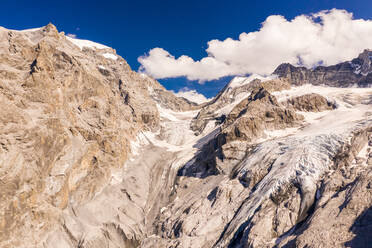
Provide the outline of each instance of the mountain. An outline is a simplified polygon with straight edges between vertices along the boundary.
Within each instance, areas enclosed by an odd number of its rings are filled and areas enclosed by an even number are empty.
[[[351,61],[340,63],[336,65],[325,67],[327,66],[319,66],[312,69],[308,69],[304,67],[296,67],[288,63],[282,64],[273,72],[280,77],[290,79],[293,85],[311,84],[316,85],[324,85],[336,87],[349,87],[353,86],[362,87],[371,87],[372,83],[372,50],[366,50],[356,58]]]
[[[372,124],[371,51],[366,50],[357,59],[333,66],[310,69],[284,64],[280,65],[271,76],[236,77],[224,87],[216,97],[200,105],[176,96],[162,87],[157,81],[145,75],[134,72],[124,60],[112,48],[92,42],[70,38],[51,24],[38,29],[17,31],[0,28],[0,100],[1,104],[0,165],[0,247],[263,247],[367,247],[371,243],[372,189]]]
[[[94,198],[96,194],[112,181],[116,171],[121,170],[131,151],[131,141],[142,131],[159,129],[159,116],[157,104],[164,105],[173,110],[187,110],[197,106],[182,98],[178,98],[166,90],[156,81],[132,71],[126,61],[116,54],[115,50],[93,42],[77,40],[67,37],[51,24],[39,29],[16,31],[0,28],[0,87],[1,117],[0,126],[1,159],[0,176],[1,180],[0,227],[0,247],[29,247],[43,244],[44,235],[57,229],[68,235],[62,216],[77,206]],[[46,242],[54,247],[56,242],[52,236]],[[62,240],[60,247],[66,247]]]

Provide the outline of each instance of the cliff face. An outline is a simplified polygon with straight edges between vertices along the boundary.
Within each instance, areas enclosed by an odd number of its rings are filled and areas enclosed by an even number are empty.
[[[304,67],[296,67],[290,64],[281,64],[274,72],[277,76],[290,80],[293,85],[311,84],[316,85],[324,85],[336,87],[348,87],[352,86],[365,87],[370,87],[372,84],[372,51],[366,50],[352,61],[346,62],[331,66],[319,66],[313,69],[308,69]]]
[[[167,92],[156,80],[132,71],[126,62],[113,49],[96,43],[68,38],[51,24],[40,29],[17,31],[0,28],[0,203],[0,247],[83,247],[90,248],[113,247],[338,247],[343,246],[366,247],[371,243],[372,163],[372,100],[370,51],[366,51],[353,61],[329,67],[319,67],[312,70],[283,64],[268,78],[236,77],[213,100],[200,106]]]

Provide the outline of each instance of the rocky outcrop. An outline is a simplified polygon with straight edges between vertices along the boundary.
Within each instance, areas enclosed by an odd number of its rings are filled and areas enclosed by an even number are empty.
[[[291,110],[280,107],[275,97],[271,95],[268,91],[263,88],[259,88],[252,91],[249,97],[242,101],[232,109],[222,126],[221,139],[227,140],[225,142],[233,141],[238,139],[250,142],[259,137],[263,136],[265,130],[270,131],[270,130],[283,129],[288,127],[292,127],[299,124],[303,117]]]
[[[246,78],[248,79],[241,78],[242,82],[239,86],[234,86],[234,80],[225,86],[213,100],[202,107],[198,114],[194,119],[191,124],[191,129],[195,132],[195,136],[201,134],[205,128],[210,121],[219,123],[223,122],[225,117],[231,110],[237,102],[246,98],[249,93],[254,89],[262,87],[268,91],[271,92],[289,89],[290,87],[289,83],[285,80],[281,80],[275,79],[274,80],[262,81],[258,79],[254,79]]]
[[[308,69],[305,67],[297,67],[287,63],[279,65],[273,73],[282,78],[289,80],[292,85],[301,85],[305,84],[324,85],[335,87],[348,87],[357,85],[359,87],[370,87],[372,84],[372,50],[366,50],[357,57],[351,61],[329,66],[319,66],[312,69]]]
[[[319,112],[327,110],[331,110],[336,108],[336,105],[328,100],[324,97],[320,95],[315,93],[310,93],[312,94],[307,94],[295,97],[292,98],[287,100],[288,101],[284,104],[288,107],[291,107],[299,111],[315,112]]]

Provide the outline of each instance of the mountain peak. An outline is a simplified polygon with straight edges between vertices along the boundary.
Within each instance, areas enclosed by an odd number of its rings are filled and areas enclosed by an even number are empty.
[[[54,33],[52,34],[58,33],[58,31],[56,27],[56,26],[51,23],[47,24],[47,25],[43,27],[43,31],[49,33]]]

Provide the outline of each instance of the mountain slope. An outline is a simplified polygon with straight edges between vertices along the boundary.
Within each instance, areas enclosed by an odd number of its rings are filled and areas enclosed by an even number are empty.
[[[168,92],[156,81],[133,72],[125,61],[110,48],[91,42],[80,42],[67,37],[50,24],[44,28],[22,31],[0,29],[0,71],[1,131],[1,165],[0,169],[1,187],[1,219],[0,246],[7,247],[40,245],[45,235],[58,226],[62,227],[61,216],[63,212],[91,199],[110,182],[114,171],[122,168],[131,150],[130,143],[140,130],[155,130],[159,128],[159,115],[156,98],[166,100],[169,107],[183,110],[196,105],[174,96]]]
[[[350,242],[354,235],[349,230],[357,217],[370,208],[372,193],[368,185],[370,179],[371,159],[367,161],[371,148],[371,116],[371,89],[345,89],[305,85],[282,91],[274,91],[271,96],[261,90],[252,91],[247,99],[235,106],[238,114],[232,110],[212,140],[205,144],[193,158],[180,169],[175,199],[161,215],[160,220],[157,224],[159,234],[148,247],[152,247],[160,241],[165,248],[178,243],[181,247],[267,247],[291,245],[301,247],[338,246],[345,242]],[[280,106],[287,106],[288,102],[302,102],[302,96],[306,96],[309,111],[298,111],[295,104],[292,111],[301,116],[290,119],[296,114],[289,112],[281,112]],[[321,215],[325,216],[335,210],[335,204],[338,212],[325,222],[321,219],[313,221],[312,216]],[[324,102],[324,107],[311,108],[319,100],[319,96],[324,96],[329,102]],[[302,234],[305,230],[318,230],[308,235]],[[363,242],[368,242],[368,236],[358,237]],[[363,227],[357,227],[357,233],[367,229]],[[319,235],[328,235],[329,239],[320,239]],[[289,120],[283,127],[281,120]],[[343,223],[342,227],[335,227],[336,223]],[[362,197],[351,198],[351,193]],[[259,118],[259,110],[263,112],[263,116]],[[345,195],[344,190],[353,192]],[[271,107],[278,104],[279,108]]]

